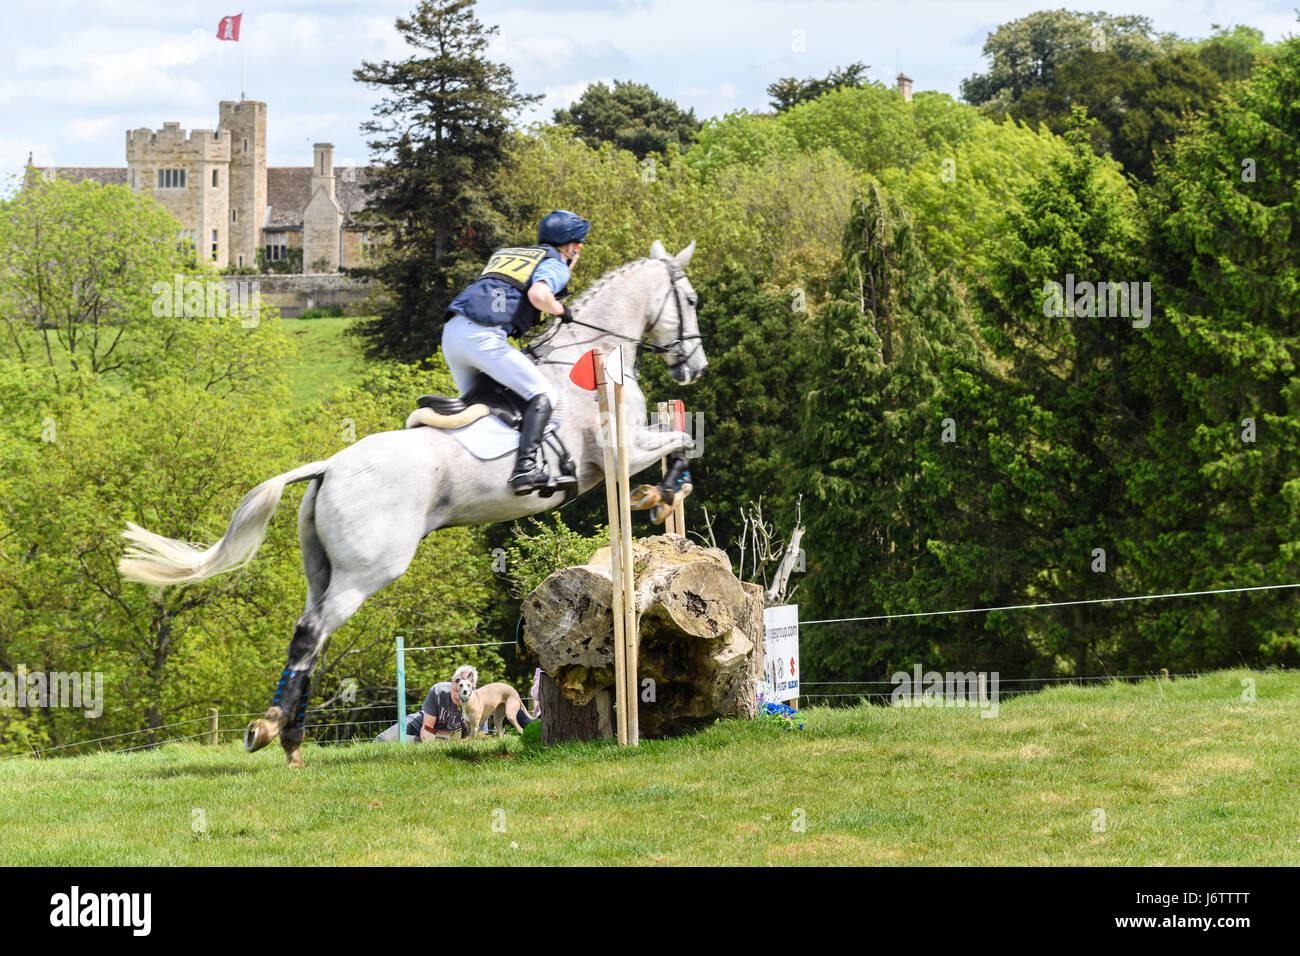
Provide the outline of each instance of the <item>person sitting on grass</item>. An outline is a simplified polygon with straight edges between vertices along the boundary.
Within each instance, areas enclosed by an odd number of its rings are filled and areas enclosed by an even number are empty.
[[[458,680],[473,670],[469,665],[462,665],[453,675],[450,681],[437,683],[430,688],[421,710],[407,716],[405,733],[412,742],[420,742],[431,739],[446,741],[469,736],[461,711],[461,701],[458,690]],[[376,737],[374,742],[397,742],[400,725],[395,723]],[[517,716],[521,727],[533,720],[522,707]],[[485,719],[483,730],[488,725]]]

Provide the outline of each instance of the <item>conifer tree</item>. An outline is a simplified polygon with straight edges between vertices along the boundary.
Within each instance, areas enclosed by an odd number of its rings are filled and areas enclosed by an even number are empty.
[[[384,97],[362,129],[376,137],[369,143],[377,166],[367,184],[368,205],[361,225],[377,235],[380,258],[375,265],[351,271],[380,281],[387,300],[377,318],[359,328],[371,356],[423,362],[439,347],[445,307],[463,284],[471,280],[501,235],[499,201],[490,188],[496,173],[508,160],[506,145],[511,118],[540,97],[519,94],[510,69],[485,58],[489,39],[498,28],[484,26],[474,17],[474,0],[423,0],[410,17],[397,19],[397,30],[416,52],[404,61],[363,62],[354,79],[383,91]]]

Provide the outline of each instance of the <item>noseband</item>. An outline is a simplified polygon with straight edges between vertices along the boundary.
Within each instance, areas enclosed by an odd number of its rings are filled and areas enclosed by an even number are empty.
[[[653,350],[660,353],[676,349],[680,358],[669,366],[672,372],[686,364],[700,346],[698,342],[687,352],[684,348],[685,342],[692,339],[701,341],[702,335],[698,334],[687,336],[684,330],[684,305],[681,291],[677,283],[686,276],[685,271],[672,260],[661,260],[667,265],[670,280],[669,287],[652,323],[648,326],[643,335],[647,335],[655,329],[661,320],[670,295],[674,298],[677,309],[679,326],[678,336],[666,346],[658,346],[651,343],[643,343]]]

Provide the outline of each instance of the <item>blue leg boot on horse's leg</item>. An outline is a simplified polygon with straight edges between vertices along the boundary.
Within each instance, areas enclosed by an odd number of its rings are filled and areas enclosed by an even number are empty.
[[[553,478],[548,474],[541,448],[546,428],[552,413],[552,406],[546,394],[539,394],[528,403],[520,429],[520,438],[515,467],[508,481],[517,496],[547,489],[554,491],[576,483],[576,477],[569,474],[561,474]]]

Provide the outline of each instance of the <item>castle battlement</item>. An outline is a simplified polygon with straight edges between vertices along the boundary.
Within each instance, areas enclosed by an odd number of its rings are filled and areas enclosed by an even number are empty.
[[[154,131],[144,127],[126,132],[126,150],[129,163],[144,163],[157,159],[172,161],[184,159],[205,162],[229,162],[231,153],[230,135],[220,130],[200,130],[184,131],[177,122],[167,122],[161,130]]]

